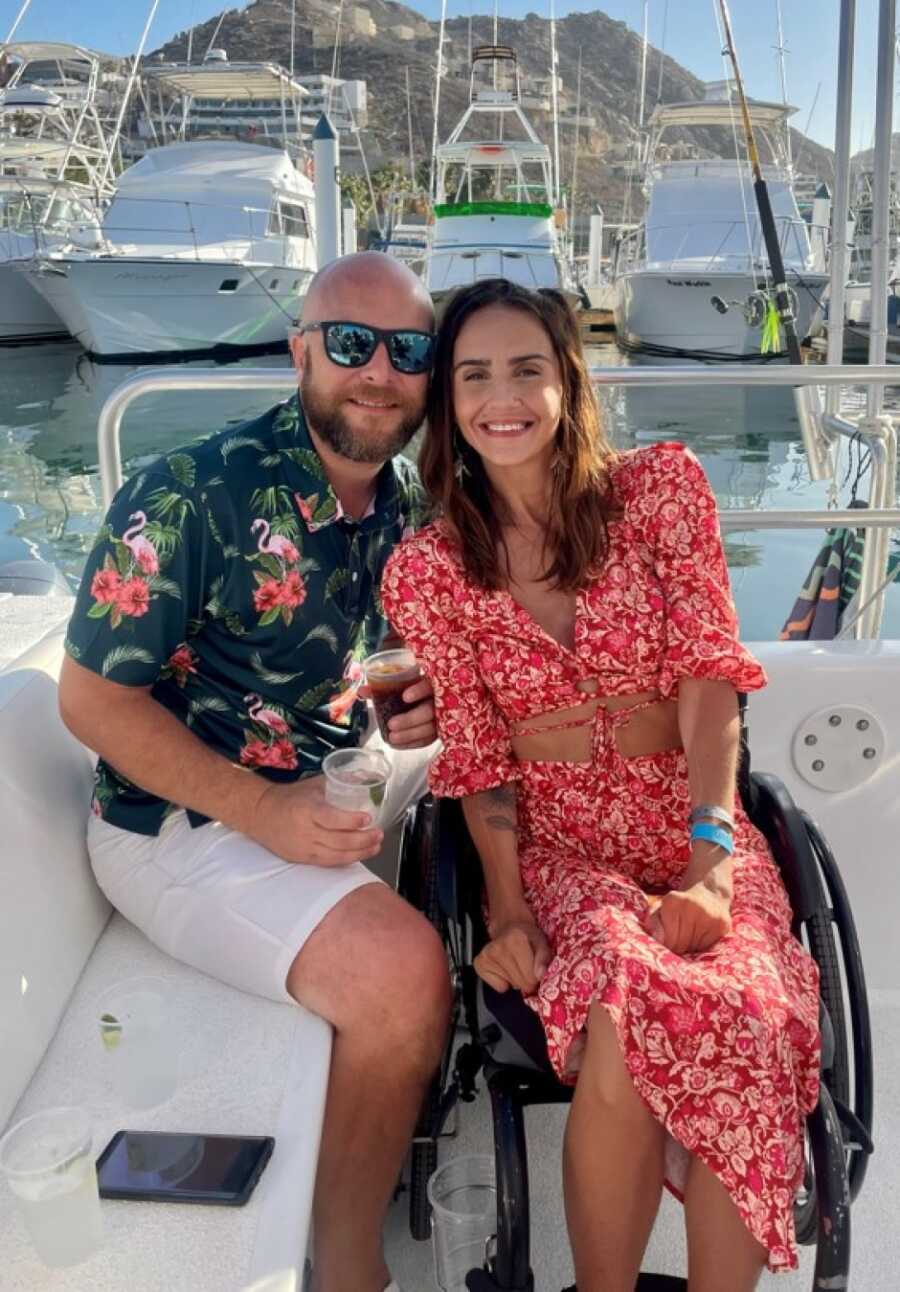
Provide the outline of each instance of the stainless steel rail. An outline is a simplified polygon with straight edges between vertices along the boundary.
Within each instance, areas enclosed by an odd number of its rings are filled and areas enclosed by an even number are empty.
[[[874,531],[867,539],[861,579],[861,599],[866,608],[853,630],[857,637],[876,637],[882,614],[889,530],[900,525],[900,508],[894,507],[897,463],[896,429],[891,418],[883,416],[854,423],[828,415],[821,420],[823,438],[859,434],[874,451],[870,509],[753,510],[749,509],[723,509],[720,513],[723,530],[818,529],[843,526]],[[126,379],[103,404],[98,421],[98,455],[104,508],[108,507],[122,482],[120,432],[123,414],[135,400],[149,393],[185,391],[269,390],[287,395],[296,389],[296,376],[292,369],[188,370],[172,366],[149,369]],[[590,368],[590,376],[596,386],[739,387],[834,387],[871,384],[900,385],[900,370],[890,366],[842,366],[737,365],[707,368],[645,367]]]

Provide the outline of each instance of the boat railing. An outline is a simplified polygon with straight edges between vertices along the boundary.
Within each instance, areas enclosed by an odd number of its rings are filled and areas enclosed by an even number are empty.
[[[683,220],[672,224],[642,224],[619,239],[616,245],[615,270],[620,273],[651,267],[664,272],[684,271],[686,261],[690,261],[690,271],[701,273],[726,268],[731,272],[764,272],[768,264],[761,228],[755,217],[749,226],[744,220],[711,220],[698,213],[695,224],[686,225]],[[801,264],[803,271],[808,271],[812,260],[824,265],[830,238],[828,226],[810,225],[800,217],[775,217],[782,254]],[[698,228],[718,239],[712,250],[704,249],[702,255],[690,254],[690,246],[697,238]],[[648,244],[666,244],[666,256],[652,255]],[[796,264],[787,263],[787,270],[797,270]]]
[[[181,259],[185,250],[191,251],[194,260],[211,259],[210,248],[219,243],[229,252],[220,258],[232,262],[253,258],[254,244],[281,241],[284,260],[290,246],[303,236],[274,231],[272,221],[278,210],[273,202],[267,207],[244,204],[204,202],[191,199],[117,197],[109,215],[99,224],[92,226],[91,249],[99,249],[101,243],[106,254],[125,254],[124,249],[139,239],[157,246],[177,247]],[[77,246],[83,246],[84,218],[61,221],[49,229],[33,226],[37,254],[45,254],[67,240]],[[172,217],[149,223],[127,221],[115,222],[116,212],[126,216],[125,203],[153,207],[161,215]],[[221,218],[227,214],[230,224]]]
[[[722,530],[829,529],[839,526],[865,530],[859,598],[860,609],[848,635],[860,640],[879,637],[888,573],[890,531],[900,526],[900,509],[896,505],[897,451],[897,419],[891,416],[847,418],[828,412],[810,420],[808,404],[797,401],[805,447],[812,464],[830,456],[832,472],[835,467],[835,448],[841,437],[858,437],[872,453],[872,477],[868,508],[769,509],[725,508],[720,510]],[[598,390],[613,387],[688,387],[693,391],[712,386],[745,387],[776,387],[812,393],[817,386],[832,392],[851,385],[897,385],[897,370],[889,366],[768,366],[763,369],[743,365],[704,368],[656,367],[591,367],[590,376]],[[165,367],[142,371],[125,380],[105,401],[98,419],[98,459],[104,508],[108,507],[123,482],[120,442],[121,425],[126,410],[140,397],[164,392],[269,390],[287,395],[296,391],[297,381],[294,371],[244,368],[232,371]]]

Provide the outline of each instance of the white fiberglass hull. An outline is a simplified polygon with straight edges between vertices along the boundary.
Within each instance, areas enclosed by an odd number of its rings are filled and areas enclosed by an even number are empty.
[[[540,217],[478,214],[438,217],[431,227],[431,237],[426,259],[424,275],[426,286],[435,301],[457,289],[487,278],[501,277],[530,289],[554,288],[577,300],[578,294],[564,258],[559,251],[550,219]]]
[[[0,344],[65,337],[67,333],[66,325],[47,300],[33,288],[29,280],[9,263],[0,263]]]
[[[759,290],[756,277],[745,273],[671,268],[664,270],[642,269],[625,272],[617,278],[614,309],[617,339],[624,349],[684,357],[751,358],[760,355],[761,325],[748,323],[742,305]],[[790,270],[787,278],[797,297],[796,335],[802,341],[819,322],[820,302],[829,280],[825,273],[803,272],[801,284]],[[728,306],[724,313],[712,303],[714,298]]]
[[[285,341],[288,327],[299,315],[311,271],[303,268],[215,261],[115,257],[57,260],[28,270],[28,279],[65,322],[70,332],[91,354],[109,359],[140,355],[197,353],[225,347],[240,349],[271,346]]]

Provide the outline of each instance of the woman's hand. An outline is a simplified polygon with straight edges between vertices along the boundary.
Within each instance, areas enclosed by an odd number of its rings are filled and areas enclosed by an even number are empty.
[[[652,936],[670,950],[682,955],[707,951],[731,930],[731,907],[732,891],[730,875],[730,863],[726,863],[708,869],[704,877],[691,883],[692,863],[679,890],[648,899],[651,909],[649,929]]]
[[[552,958],[552,952],[544,934],[531,918],[516,918],[493,924],[491,940],[475,958],[474,968],[483,981],[500,993],[512,988],[529,995],[535,991]]]

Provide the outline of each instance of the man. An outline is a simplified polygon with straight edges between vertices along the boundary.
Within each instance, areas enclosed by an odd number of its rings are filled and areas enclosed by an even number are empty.
[[[326,806],[318,764],[329,749],[359,741],[363,706],[354,702],[360,660],[377,648],[385,632],[377,588],[384,562],[405,528],[416,524],[422,496],[411,463],[395,458],[422,421],[431,355],[433,315],[429,296],[410,270],[381,253],[364,253],[330,264],[313,279],[292,349],[300,395],[250,423],[162,459],[125,484],[114,501],[88,563],[70,628],[60,686],[61,715],[73,734],[100,754],[89,839],[95,875],[115,905],[168,953],[249,992],[300,1003],[327,1019],[336,1030],[314,1206],[314,1286],[317,1292],[382,1292],[394,1288],[384,1261],[380,1231],[426,1087],[444,1045],[449,997],[446,957],[426,920],[359,863],[377,855],[383,838],[367,816]],[[391,721],[391,741],[408,750],[428,745],[436,736],[429,684],[421,681],[404,694],[417,705]],[[426,756],[395,755],[394,816],[422,788]]]

